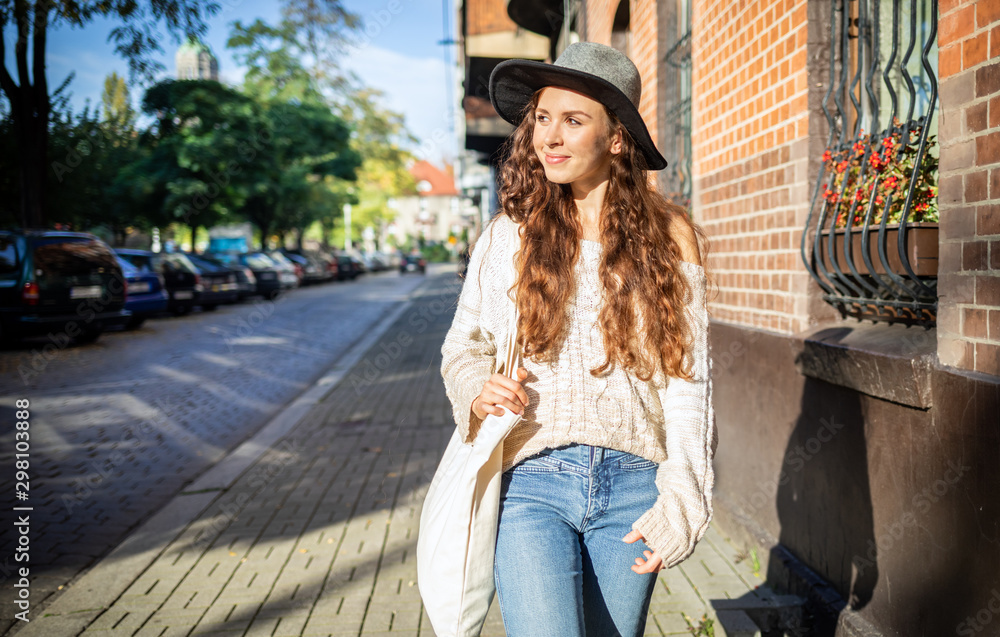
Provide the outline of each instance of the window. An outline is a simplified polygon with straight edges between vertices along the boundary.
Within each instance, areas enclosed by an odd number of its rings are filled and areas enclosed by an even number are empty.
[[[665,156],[669,158],[669,165],[661,174],[661,189],[670,201],[686,208],[690,208],[692,192],[692,154],[691,135],[692,131],[691,108],[692,82],[691,47],[692,22],[691,0],[680,0],[664,21],[668,34],[664,42],[665,50],[661,72],[666,97],[663,114],[662,146]]]
[[[831,40],[830,78],[823,101],[823,111],[829,126],[829,136],[801,246],[803,261],[823,291],[823,299],[838,309],[842,316],[932,326],[936,320],[937,294],[937,119],[937,0],[843,0],[831,2]]]

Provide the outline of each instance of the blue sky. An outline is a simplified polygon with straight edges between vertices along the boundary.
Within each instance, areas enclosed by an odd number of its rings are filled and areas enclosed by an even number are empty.
[[[447,84],[456,82],[454,64],[457,48],[451,44],[449,49],[450,73],[446,72],[443,47],[437,43],[445,38],[442,3],[447,3],[450,31],[455,30],[453,0],[344,0],[345,6],[363,19],[365,30],[359,35],[360,45],[349,50],[342,66],[357,73],[364,83],[385,92],[384,105],[405,115],[408,128],[422,141],[414,150],[421,156],[439,163],[442,158],[454,158],[456,145],[451,119],[456,107],[448,104],[448,93],[456,101],[455,90]],[[53,91],[73,70],[76,74],[70,86],[74,108],[81,109],[89,97],[92,106],[99,103],[104,78],[114,70],[127,78],[127,64],[114,51],[107,38],[115,22],[96,19],[82,29],[61,25],[49,32],[47,77]],[[280,3],[275,0],[218,0],[221,10],[208,21],[209,30],[205,40],[219,59],[221,81],[238,85],[244,73],[225,46],[231,23],[236,20],[248,23],[259,17],[274,24],[279,19]],[[155,56],[166,68],[162,76],[172,76],[175,71],[174,57],[178,44],[163,31],[161,45],[165,52]],[[5,34],[8,45],[7,68],[12,70],[13,33],[8,29]],[[132,99],[137,103],[144,87],[132,86]]]

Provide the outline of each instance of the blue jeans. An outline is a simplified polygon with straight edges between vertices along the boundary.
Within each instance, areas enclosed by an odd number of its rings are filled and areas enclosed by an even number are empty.
[[[613,637],[643,636],[649,604],[657,575],[637,575],[630,568],[648,547],[640,541],[628,545],[622,541],[634,522],[654,504],[659,494],[655,485],[656,464],[634,455],[604,448],[573,444],[533,456],[503,474],[495,567],[499,603],[508,637]]]

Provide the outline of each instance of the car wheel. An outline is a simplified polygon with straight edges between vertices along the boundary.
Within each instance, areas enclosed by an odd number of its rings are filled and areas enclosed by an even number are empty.
[[[132,317],[126,325],[126,329],[132,330],[137,329],[146,321],[145,317]]]
[[[201,306],[203,310],[204,311],[214,311],[219,307],[215,304],[206,304],[208,305],[203,305]]]
[[[190,313],[192,309],[192,305],[180,305],[176,306],[172,309],[172,313],[177,316],[181,316]]]

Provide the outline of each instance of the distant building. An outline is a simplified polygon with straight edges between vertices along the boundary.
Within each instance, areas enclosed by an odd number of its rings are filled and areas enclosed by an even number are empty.
[[[210,48],[196,37],[192,37],[179,48],[176,54],[175,59],[177,70],[177,79],[184,80],[206,79],[218,81],[218,62]]]
[[[451,167],[440,168],[427,161],[421,160],[414,163],[410,168],[410,172],[417,184],[417,195],[398,198],[394,206],[397,214],[394,224],[394,233],[397,245],[402,245],[410,238],[434,242],[446,242],[451,234],[460,237],[463,229],[474,225],[474,219],[464,217],[460,211],[460,195],[456,187]]]

